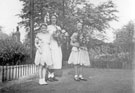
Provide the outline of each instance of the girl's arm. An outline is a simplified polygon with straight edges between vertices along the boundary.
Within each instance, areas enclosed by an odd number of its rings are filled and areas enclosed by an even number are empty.
[[[39,46],[39,41],[37,37],[35,39],[35,45],[37,49]]]
[[[35,39],[35,45],[38,50],[41,50],[41,41],[37,36]]]
[[[77,40],[77,34],[73,33],[73,36],[72,34],[70,44],[75,47],[79,47],[79,42]]]
[[[79,43],[78,42],[74,42],[72,39],[70,42],[71,46],[75,47],[79,47]]]

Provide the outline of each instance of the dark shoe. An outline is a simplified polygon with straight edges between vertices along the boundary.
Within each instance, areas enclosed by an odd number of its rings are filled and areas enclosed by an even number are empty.
[[[86,81],[88,80],[82,77],[79,77],[79,80]]]
[[[53,79],[52,77],[53,81],[58,81],[58,78],[57,80],[54,76]]]
[[[75,82],[76,81],[80,81],[81,80],[77,77],[74,77]]]
[[[45,80],[48,81],[50,79],[46,77]]]
[[[53,82],[54,82],[53,78],[48,78],[48,81]]]

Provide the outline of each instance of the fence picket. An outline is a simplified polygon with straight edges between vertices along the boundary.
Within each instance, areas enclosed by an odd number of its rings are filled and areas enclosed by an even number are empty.
[[[4,66],[0,67],[2,68],[2,82],[8,81],[11,80],[18,79],[24,76],[27,76],[37,73],[38,68],[37,67],[36,65],[32,64],[30,65],[23,65],[9,66]]]

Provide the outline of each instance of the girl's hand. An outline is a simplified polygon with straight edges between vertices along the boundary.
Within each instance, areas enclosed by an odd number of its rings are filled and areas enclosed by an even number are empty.
[[[67,33],[66,32],[64,29],[60,31],[63,33]]]
[[[42,52],[40,48],[38,48],[39,53],[42,54]]]

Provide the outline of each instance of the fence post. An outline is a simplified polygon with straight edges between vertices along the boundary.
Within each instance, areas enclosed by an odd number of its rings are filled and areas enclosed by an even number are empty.
[[[35,68],[34,70],[35,67],[33,63],[33,75],[35,72]]]
[[[13,66],[11,66],[11,75],[10,73],[11,81],[13,79],[12,75],[13,77]]]
[[[24,72],[25,66],[24,64],[23,67],[23,76],[25,76],[25,70]]]
[[[20,65],[18,65],[18,78],[20,78]]]
[[[8,66],[8,79],[10,82],[11,76],[11,74],[10,76],[11,72],[11,66]]]
[[[18,65],[18,78],[20,78],[20,65]]]
[[[29,63],[29,73],[30,71],[29,76],[31,73],[31,65]]]
[[[34,64],[34,74],[36,71],[36,66]]]
[[[16,80],[18,77],[18,66],[16,64]]]
[[[3,83],[5,78],[4,77],[4,66],[2,66],[2,81]]]
[[[24,77],[26,74],[26,65],[24,65]]]
[[[30,65],[31,67],[31,75],[32,73],[32,64]]]
[[[23,65],[21,65],[21,78],[23,75]]]
[[[34,67],[32,63],[31,67],[32,65],[32,75],[33,73],[33,69]]]
[[[29,74],[27,75],[30,75],[30,65],[28,63],[28,70]]]
[[[2,66],[0,66],[0,84],[2,81]]]
[[[32,67],[33,67],[31,63],[31,74],[33,74],[32,71]]]
[[[5,75],[6,79],[5,81],[9,80],[8,79],[7,76],[8,78],[8,69],[6,64],[6,77]]]
[[[1,66],[0,70],[1,68],[1,74],[0,72],[1,76],[1,81],[4,82],[10,80],[18,79],[23,76],[28,76],[29,75],[36,74],[38,71],[38,66],[37,66],[34,64],[30,64],[26,65],[19,65],[11,66],[5,65],[7,66]]]
[[[20,77],[22,77],[22,65],[20,65]]]
[[[28,65],[27,66],[27,74],[25,75],[28,75],[29,74]]]
[[[16,67],[12,66],[12,73],[13,71],[12,75],[12,79],[15,79],[15,72],[14,74],[15,70],[14,68]]]

